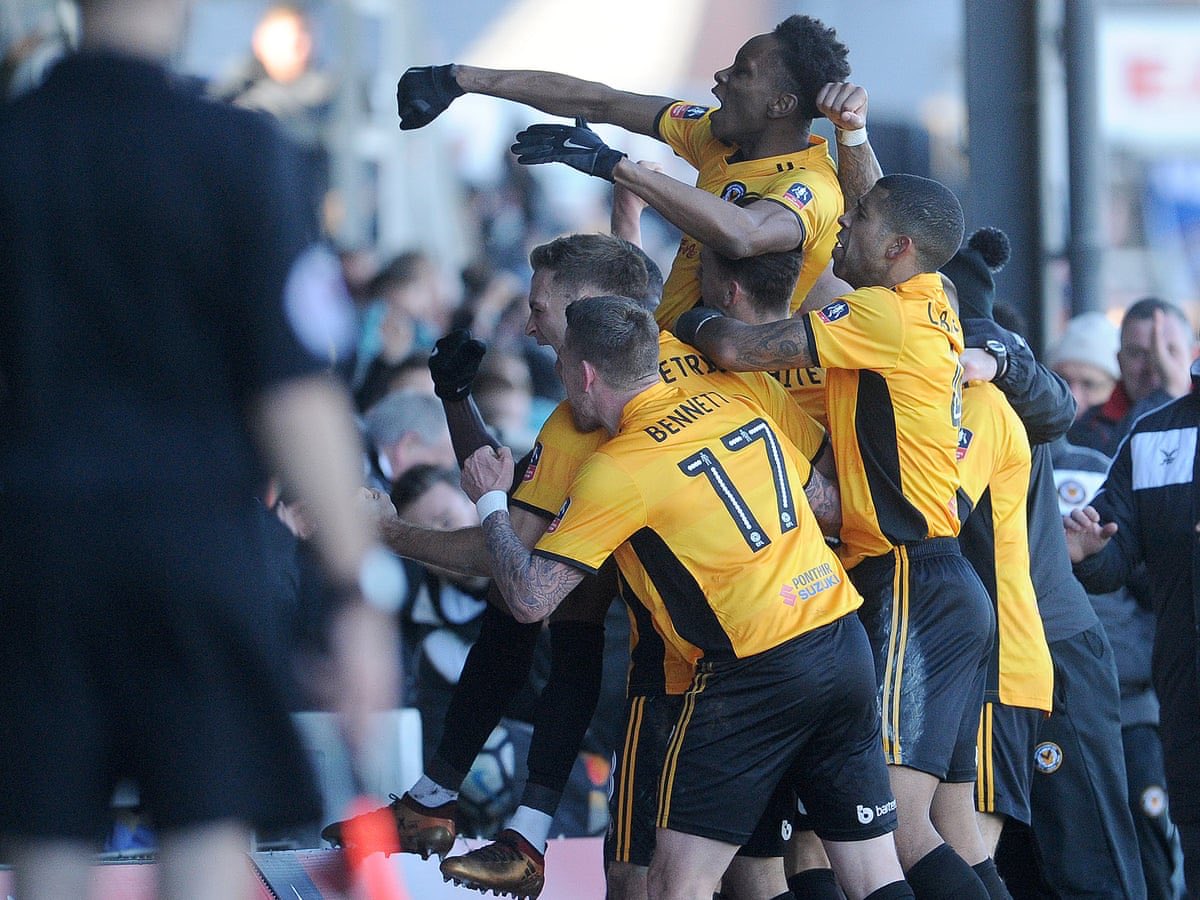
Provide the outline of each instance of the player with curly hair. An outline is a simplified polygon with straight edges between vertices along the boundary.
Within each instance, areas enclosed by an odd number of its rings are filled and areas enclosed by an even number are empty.
[[[812,119],[829,115],[840,128],[859,129],[852,113],[865,110],[865,91],[843,83],[850,73],[847,49],[832,29],[810,16],[792,15],[770,32],[751,37],[738,51],[731,65],[716,72],[713,92],[720,106],[620,91],[606,85],[556,73],[449,65],[410,68],[400,80],[397,92],[401,129],[423,128],[463,93],[478,93],[527,104],[548,113],[610,124],[661,140],[700,171],[694,187],[635,162],[605,144],[584,124],[538,124],[518,134],[513,150],[522,164],[559,162],[627,187],[684,232],[655,318],[663,328],[701,300],[697,274],[701,244],[731,259],[803,248],[804,264],[791,302],[794,311],[829,264],[843,207],[842,192],[826,141],[810,133]],[[834,110],[821,101],[829,91],[838,97]],[[856,155],[870,147],[861,142],[848,145]]]

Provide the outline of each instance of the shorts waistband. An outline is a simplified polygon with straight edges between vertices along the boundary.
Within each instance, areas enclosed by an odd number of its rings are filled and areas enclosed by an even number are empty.
[[[862,569],[862,574],[867,574],[873,571],[893,565],[899,549],[903,548],[910,562],[922,559],[943,556],[961,556],[961,550],[957,537],[937,537],[920,541],[908,542],[898,546],[888,553],[863,559],[852,571],[857,572]]]

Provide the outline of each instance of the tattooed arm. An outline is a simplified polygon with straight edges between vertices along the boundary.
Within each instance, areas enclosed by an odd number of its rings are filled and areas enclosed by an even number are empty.
[[[807,320],[803,316],[760,325],[748,325],[720,315],[713,315],[713,311],[700,307],[685,313],[676,323],[675,332],[679,338],[700,350],[721,368],[732,371],[770,371],[785,368],[800,368],[811,367],[817,364],[811,348]]]
[[[520,622],[535,622],[546,618],[585,576],[584,570],[555,561],[533,556],[530,550],[534,543],[527,543],[516,529],[506,506],[498,510],[483,512],[482,532],[494,584],[500,591],[511,614]],[[511,452],[506,446],[497,450],[486,445],[476,450],[463,464],[462,488],[477,505],[485,494],[504,490],[513,480],[513,464]]]
[[[810,480],[805,486],[805,495],[823,534],[833,537],[839,536],[842,523],[840,491],[836,482],[825,477],[816,469],[812,469]]]
[[[483,525],[484,538],[492,565],[493,576],[513,617],[523,623],[540,621],[548,617],[561,602],[585,577],[586,573],[578,568],[531,554],[514,531],[507,512],[501,511],[489,515]]]
[[[869,141],[865,140],[854,145],[837,144],[838,180],[848,209],[873,186],[883,173]],[[818,109],[841,131],[853,131],[866,128],[868,100],[866,91],[860,86],[848,83],[831,83],[825,85],[818,93],[816,100]]]

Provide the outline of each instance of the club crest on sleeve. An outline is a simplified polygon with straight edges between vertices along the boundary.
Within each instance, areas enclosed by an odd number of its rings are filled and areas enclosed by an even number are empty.
[[[547,529],[547,533],[553,533],[557,530],[568,510],[572,500],[569,496],[564,502],[560,510]]]
[[[543,448],[542,442],[538,441],[535,444],[531,452],[529,461],[522,477],[522,482],[531,482],[535,476]]]
[[[973,433],[970,429],[960,427],[956,452],[956,457],[958,461],[962,461],[966,456],[973,439]]]
[[[803,209],[813,198],[813,194],[810,188],[806,185],[802,183],[796,183],[791,185],[785,193],[784,198],[789,202],[798,210]]]
[[[746,194],[747,189],[743,183],[734,181],[725,186],[720,195],[723,200],[734,203],[738,203]]]
[[[701,118],[709,111],[709,107],[700,105],[682,104],[671,107],[670,114],[670,118],[681,119],[695,120]]]
[[[843,318],[847,317],[850,313],[850,307],[845,301],[837,300],[816,312],[817,318],[824,323],[829,324]]]

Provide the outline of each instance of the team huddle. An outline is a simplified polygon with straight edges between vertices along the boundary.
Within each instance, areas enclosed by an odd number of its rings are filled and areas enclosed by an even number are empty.
[[[699,171],[690,187],[605,145],[584,123],[531,125],[511,148],[523,165],[559,162],[614,183],[614,208],[653,207],[685,234],[665,283],[639,248],[636,216],[614,215],[614,235],[566,235],[533,250],[528,333],[555,350],[566,396],[519,465],[483,431],[468,392],[480,355],[464,333],[443,338],[431,364],[481,526],[443,553],[402,522],[387,530],[394,551],[452,569],[463,547],[493,576],[492,604],[451,706],[441,744],[420,780],[391,806],[403,851],[441,855],[444,876],[477,889],[535,898],[542,887],[548,826],[596,701],[604,611],[618,594],[628,607],[632,630],[625,741],[618,758],[606,863],[610,896],[698,897],[1009,898],[992,856],[1006,817],[1030,825],[1033,757],[1047,714],[1062,704],[1043,615],[1051,604],[1088,604],[1084,592],[1034,584],[1031,552],[1070,572],[1064,539],[1029,541],[1046,483],[1036,451],[1070,425],[1075,406],[1064,384],[1036,363],[1023,340],[992,321],[992,271],[1008,253],[1002,233],[983,228],[963,247],[964,213],[951,191],[929,178],[882,172],[866,137],[866,91],[848,82],[847,50],[827,26],[795,15],[743,44],[731,66],[715,74],[717,107],[629,93],[551,73],[441,66],[409,69],[397,87],[402,129],[424,127],[463,92],[487,94],[657,137]],[[495,843],[452,858],[457,786],[529,666],[532,640],[548,619],[556,663],[536,723],[522,804]],[[1139,875],[1125,865],[1133,824],[1115,813],[1078,836],[1112,861],[1082,855],[1120,897],[1146,896]],[[823,115],[838,128],[837,166],[810,123]],[[1051,881],[1058,871],[1047,846],[1029,856]],[[340,822],[322,832],[335,845],[349,842]],[[1090,690],[1117,689],[1101,670]],[[1108,793],[1083,775],[1081,792]]]

